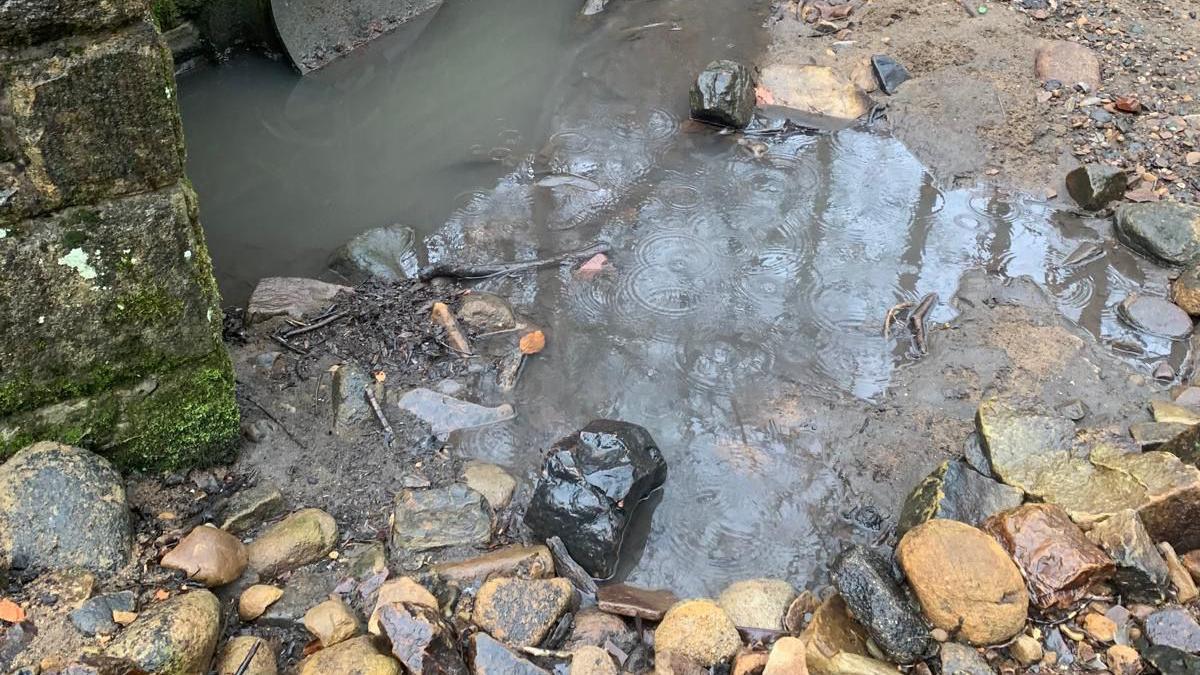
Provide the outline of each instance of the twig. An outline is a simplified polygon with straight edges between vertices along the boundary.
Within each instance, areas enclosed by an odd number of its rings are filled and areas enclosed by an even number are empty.
[[[897,314],[901,311],[911,308],[914,304],[906,301],[897,304],[890,308],[886,313],[883,331],[883,335],[885,339],[890,337],[890,330],[891,324],[895,321]]]
[[[453,349],[461,354],[472,355],[472,350],[469,342],[459,326],[457,321],[445,303],[437,302],[432,306],[431,316],[433,320],[444,328],[447,334],[447,338]]]
[[[247,653],[234,675],[245,675],[262,642],[260,641],[256,641]]]
[[[372,390],[371,385],[367,385],[364,390],[365,396],[368,401],[385,432],[385,444],[390,448],[394,435],[394,431],[385,416],[376,396]]]
[[[569,660],[574,656],[572,652],[545,649],[534,647],[519,647],[521,651],[531,656],[546,658],[551,658]]]
[[[516,332],[522,330],[522,328],[511,328],[509,329],[505,329],[493,331],[488,332],[476,335],[476,339],[486,338],[489,337]]]
[[[913,346],[920,355],[927,354],[925,322],[926,316],[930,310],[938,301],[937,293],[929,293],[924,297],[908,317],[909,326],[912,333]]]
[[[542,259],[505,263],[496,263],[473,266],[460,266],[452,264],[440,264],[427,267],[421,270],[419,274],[420,280],[425,281],[438,277],[448,277],[479,280],[536,269],[574,259],[589,258],[600,253],[608,253],[612,248],[605,242],[600,242],[589,247]]]
[[[592,577],[573,559],[562,540],[557,536],[552,536],[545,541],[546,545],[549,549],[555,564],[555,568],[561,576],[565,577],[582,592],[595,596],[598,590],[597,585]]]
[[[970,17],[974,18],[978,17],[978,13],[976,9],[969,0],[959,0],[961,6],[966,10]]]
[[[348,316],[348,312],[343,311],[331,315],[321,320],[308,325],[285,332],[282,336],[286,340],[302,334],[316,330]]]
[[[293,345],[280,335],[273,335],[270,337],[276,342],[288,350],[303,356],[307,356],[309,352]]]
[[[245,399],[256,407],[269,419],[279,426],[290,439],[303,449],[307,450],[307,446],[294,436],[287,426],[278,419],[266,408],[251,397],[245,394]]]

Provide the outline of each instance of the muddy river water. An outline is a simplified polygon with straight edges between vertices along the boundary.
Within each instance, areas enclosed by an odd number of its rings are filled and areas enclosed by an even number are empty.
[[[1182,358],[1181,345],[1133,334],[1115,319],[1115,306],[1129,291],[1162,291],[1166,278],[1112,242],[1106,224],[1061,210],[1040,199],[983,185],[970,189],[941,189],[903,145],[886,134],[886,122],[829,132],[752,136],[728,135],[687,122],[687,86],[697,71],[715,57],[754,59],[763,51],[760,3],[744,0],[698,3],[681,0],[618,0],[598,18],[582,19],[570,2],[448,0],[433,16],[303,80],[279,63],[248,55],[183,77],[181,95],[194,183],[225,300],[240,303],[262,275],[321,275],[330,251],[361,230],[393,223],[412,225],[423,238],[422,259],[508,260],[546,256],[601,240],[611,242],[613,269],[588,279],[567,268],[482,283],[481,288],[502,293],[547,331],[549,348],[530,362],[510,399],[520,413],[516,421],[463,434],[453,440],[460,451],[532,475],[542,447],[592,418],[612,416],[649,427],[668,459],[671,474],[648,523],[636,533],[624,572],[634,582],[671,587],[681,594],[710,594],[735,577],[786,575],[801,584],[821,574],[836,536],[871,538],[880,525],[856,512],[848,469],[813,430],[821,421],[795,414],[780,402],[796,396],[868,406],[886,395],[896,369],[912,366],[907,340],[882,335],[883,316],[898,302],[939,294],[930,322],[952,320],[950,301],[964,272],[978,267],[1009,276],[1028,275],[1052,295],[1064,316],[1143,363]],[[895,452],[923,462],[922,449],[896,448]],[[484,391],[483,403],[501,403],[502,395]]]

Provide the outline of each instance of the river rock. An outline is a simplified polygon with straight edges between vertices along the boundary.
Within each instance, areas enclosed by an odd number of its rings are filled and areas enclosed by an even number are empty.
[[[963,459],[947,460],[915,487],[903,506],[897,527],[897,533],[901,536],[911,528],[925,521],[936,518],[956,520],[977,526],[991,515],[1020,505],[1025,495],[1020,489],[1005,485],[978,473]]]
[[[735,657],[730,675],[761,675],[769,659],[769,652],[757,651],[743,648]]]
[[[326,648],[350,638],[359,633],[359,622],[353,611],[339,599],[331,598],[313,607],[306,612],[303,618],[303,623],[306,629],[318,640],[322,647]]]
[[[319,571],[301,570],[291,575],[283,589],[283,594],[264,611],[258,620],[262,624],[290,629],[303,629],[303,617],[310,608],[326,599],[333,590],[337,582],[332,573],[327,571]]]
[[[1069,449],[1075,434],[1075,424],[1067,418],[1034,410],[1024,410],[1017,406],[995,399],[988,399],[981,402],[976,415],[977,428],[985,454],[994,474],[1003,482],[1027,492],[1035,491],[1039,480],[1048,467],[1061,463],[1070,457]]]
[[[0,569],[54,569],[81,568],[97,572],[114,572],[129,561],[132,544],[129,509],[121,476],[106,460],[89,451],[53,442],[41,442],[22,449],[0,466]]]
[[[649,589],[623,583],[602,585],[597,592],[597,602],[601,610],[609,613],[655,621],[661,620],[665,613],[679,601],[675,594],[665,589]]]
[[[1158,450],[1179,457],[1184,463],[1195,466],[1200,463],[1200,426],[1191,426],[1181,432],[1171,440],[1159,446]]]
[[[752,72],[745,65],[729,60],[717,60],[710,63],[699,75],[690,92],[690,104],[691,116],[695,119],[735,128],[742,128],[748,125],[752,118],[755,105],[755,84]]]
[[[903,664],[912,663],[929,655],[931,638],[928,629],[914,610],[904,592],[892,577],[891,565],[878,554],[860,546],[850,546],[835,560],[832,570],[834,584],[858,622],[865,627],[876,644],[891,661]]]
[[[993,671],[984,658],[973,648],[959,643],[947,642],[942,645],[940,650],[941,672],[945,675],[993,675]]]
[[[1009,653],[1019,664],[1027,668],[1041,661],[1044,654],[1043,648],[1040,642],[1036,639],[1028,635],[1020,635],[1013,643],[1009,645]]]
[[[390,283],[400,281],[415,276],[419,265],[415,250],[415,236],[411,228],[399,225],[392,225],[368,230],[357,235],[335,252],[329,265],[355,283],[371,278]]]
[[[484,333],[511,329],[516,326],[516,319],[512,308],[508,301],[495,294],[477,291],[472,291],[464,296],[457,312],[457,316],[460,322],[475,333]]]
[[[568,675],[618,675],[620,671],[607,651],[601,647],[583,646],[573,651],[569,668]]]
[[[1132,510],[1125,510],[1095,525],[1087,534],[1089,540],[1098,545],[1114,562],[1117,567],[1112,581],[1127,601],[1157,603],[1163,599],[1168,577],[1167,566],[1136,512]]]
[[[296,512],[272,526],[264,532],[247,547],[249,566],[264,577],[272,577],[324,558],[336,545],[338,537],[338,528],[335,520],[327,513],[317,508],[307,508]]]
[[[1191,575],[1195,581],[1200,582],[1200,550],[1195,550],[1181,556],[1181,562]]]
[[[1084,614],[1079,622],[1079,626],[1089,638],[1102,643],[1111,643],[1116,640],[1118,629],[1117,623],[1105,615],[1094,612],[1089,612]]]
[[[1192,317],[1200,317],[1200,265],[1192,264],[1177,278],[1171,283],[1171,300]]]
[[[800,636],[805,645],[807,668],[815,675],[843,675],[833,660],[843,654],[863,656],[868,653],[867,641],[868,637],[866,630],[851,617],[844,600],[840,595],[834,594],[821,603],[813,613],[812,618]]]
[[[925,616],[933,625],[976,645],[990,645],[1005,642],[1024,629],[1029,601],[1021,572],[996,540],[978,529],[956,521],[935,519],[913,528],[901,540],[897,550],[898,561],[919,602]]]
[[[1009,552],[1024,574],[1038,606],[1044,609],[1068,607],[1086,595],[1093,584],[1108,579],[1115,571],[1115,564],[1103,551],[1090,541],[1060,506],[1049,504],[1027,504],[1016,509],[996,515],[984,524],[983,529],[994,535]]]
[[[496,465],[476,460],[468,461],[463,472],[463,479],[467,486],[483,495],[493,510],[498,511],[503,509],[509,504],[516,489],[516,480],[502,468]]]
[[[486,633],[475,633],[471,640],[473,655],[473,675],[550,675],[547,671],[522,658]]]
[[[502,578],[485,581],[477,596],[472,619],[474,623],[497,639],[507,644],[522,647],[533,647],[539,645],[570,606],[574,595],[574,588],[568,580],[559,578],[543,580],[529,579]]]
[[[349,435],[358,431],[361,423],[374,414],[365,395],[366,390],[371,387],[378,400],[382,400],[383,389],[382,384],[378,382],[363,369],[352,363],[343,363],[334,370],[331,379],[331,398],[333,433],[340,435]]]
[[[1115,230],[1120,240],[1135,250],[1157,261],[1170,265],[1184,265],[1193,262],[1200,253],[1200,207],[1172,202],[1124,203],[1116,209]]]
[[[219,511],[220,528],[234,534],[240,534],[284,513],[285,505],[282,493],[275,485],[264,483],[237,492],[224,502]]]
[[[721,607],[711,600],[699,599],[681,602],[668,611],[653,634],[656,653],[670,653],[696,662],[704,667],[709,667],[732,659],[741,646],[741,640],[735,624]]]
[[[189,579],[210,587],[220,586],[232,582],[241,576],[248,563],[246,548],[240,540],[224,531],[208,525],[203,525],[195,528],[161,559],[160,563],[163,567],[183,571]]]
[[[397,403],[400,408],[430,424],[432,433],[443,441],[454,431],[485,426],[511,419],[516,415],[511,405],[505,404],[492,408],[460,400],[435,391],[423,388],[416,388],[405,393]]]
[[[1200,424],[1200,413],[1194,409],[1171,401],[1161,400],[1153,400],[1150,404],[1151,412],[1156,422],[1163,423],[1183,424],[1189,426]]]
[[[352,288],[311,279],[291,277],[269,277],[261,280],[252,293],[247,308],[248,323],[257,323],[276,317],[285,317],[299,320],[318,313],[332,303],[337,294],[343,292],[353,292]]]
[[[861,89],[832,69],[824,66],[777,63],[769,65],[763,69],[759,80],[762,87],[769,91],[776,104],[807,113],[840,119],[851,120],[863,116],[871,107],[871,100]]]
[[[391,603],[382,608],[379,615],[380,626],[389,643],[393,655],[403,664],[410,675],[465,675],[467,669],[455,642],[453,629],[442,620],[436,608],[421,605],[402,603]]]
[[[398,662],[377,650],[370,636],[360,636],[339,643],[330,648],[317,651],[303,660],[299,666],[299,675],[400,675],[401,671]]]
[[[452,546],[485,544],[490,539],[492,520],[485,499],[480,493],[460,484],[453,484],[446,487],[403,491],[396,496],[390,544],[393,551],[417,552]]]
[[[807,675],[808,671],[807,665],[806,646],[804,641],[796,637],[790,636],[782,636],[772,646],[763,671],[763,675]]]
[[[562,648],[569,651],[585,646],[604,647],[608,642],[628,654],[639,642],[638,637],[625,621],[618,616],[606,613],[594,607],[581,609],[573,618],[573,626]]]
[[[220,601],[208,590],[194,590],[149,607],[107,647],[105,654],[112,657],[127,659],[142,670],[159,675],[203,675],[207,673],[215,651],[220,632]]]
[[[1054,80],[1071,87],[1082,83],[1088,92],[1094,92],[1100,87],[1100,66],[1099,59],[1092,50],[1080,44],[1063,40],[1055,40],[1038,49],[1035,58],[1035,66],[1038,78],[1043,82]]]
[[[867,656],[846,652],[842,652],[837,654],[828,661],[830,675],[895,675],[897,669],[891,664]]]
[[[657,446],[647,430],[637,425],[611,420],[597,420],[590,423],[581,430],[556,442],[549,450],[525,517],[525,522],[534,534],[544,539],[557,535],[562,539],[572,558],[594,577],[606,578],[614,573],[624,532],[638,503],[665,481],[666,464]]]
[[[256,636],[243,635],[231,638],[222,649],[216,666],[216,675],[277,675],[277,665],[274,651],[266,640]],[[244,672],[239,672],[239,668],[255,645],[259,646]]]
[[[1145,635],[1152,644],[1170,647],[1182,651],[1194,654],[1200,653],[1200,626],[1187,609],[1175,607],[1155,611],[1145,621]]]
[[[1126,174],[1120,168],[1099,164],[1088,164],[1076,168],[1066,175],[1066,185],[1069,195],[1084,209],[1095,211],[1103,208],[1110,202],[1120,200],[1124,195],[1127,185]]]
[[[1142,664],[1140,654],[1133,648],[1126,645],[1113,645],[1106,650],[1105,660],[1112,675],[1139,675],[1142,671]]]
[[[238,602],[238,616],[243,621],[253,621],[262,615],[267,609],[284,595],[284,591],[278,587],[262,584],[256,584],[247,588],[240,594]]]
[[[788,582],[776,579],[753,579],[736,582],[725,588],[717,598],[717,602],[738,627],[783,630],[783,617],[791,603],[798,596],[795,588]]]
[[[551,553],[545,545],[527,546],[512,545],[468,560],[435,564],[430,571],[440,579],[454,583],[464,588],[477,586],[487,579],[504,577],[545,578],[553,576],[555,570]]]
[[[71,622],[82,634],[89,636],[114,633],[119,629],[119,625],[113,620],[113,612],[137,612],[137,598],[133,591],[121,591],[92,597],[68,615]]]
[[[1162,645],[1151,645],[1142,650],[1141,654],[1158,672],[1173,675],[1200,675],[1200,658],[1183,651]]]
[[[368,631],[373,634],[380,634],[379,617],[383,607],[391,604],[404,603],[427,607],[436,611],[440,608],[437,598],[425,588],[409,577],[400,577],[386,581],[380,586],[375,604],[368,622]]]
[[[1152,335],[1177,340],[1185,339],[1191,335],[1193,327],[1191,317],[1182,309],[1163,298],[1134,294],[1129,296],[1118,305],[1117,314],[1124,322],[1134,328]]]
[[[1188,429],[1193,425],[1174,423],[1142,422],[1130,425],[1130,435],[1142,450],[1161,450],[1163,445]]]
[[[1187,604],[1194,600],[1200,595],[1200,591],[1197,587],[1189,572],[1183,565],[1171,544],[1167,542],[1159,542],[1158,549],[1164,558],[1168,571],[1168,577],[1173,588],[1176,601],[1182,604]]]

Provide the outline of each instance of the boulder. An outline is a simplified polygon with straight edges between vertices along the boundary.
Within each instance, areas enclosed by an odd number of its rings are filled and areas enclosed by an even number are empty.
[[[262,279],[255,288],[249,300],[247,311],[247,319],[249,323],[257,323],[276,317],[285,317],[299,320],[308,315],[316,314],[331,304],[336,296],[342,292],[354,292],[351,288],[307,278],[283,277],[271,277]]]
[[[554,563],[549,550],[544,545],[528,546],[511,545],[467,560],[435,564],[431,569],[431,573],[442,580],[454,583],[464,588],[477,586],[487,579],[503,577],[546,578],[554,575]]]
[[[936,518],[955,520],[977,526],[991,515],[1021,505],[1025,494],[1019,489],[1000,483],[977,472],[963,459],[954,459],[942,463],[938,468],[915,487],[903,506],[897,527],[897,533],[901,536],[911,528],[925,521]]]
[[[339,599],[332,598],[314,606],[306,612],[303,618],[303,623],[308,632],[314,636],[322,647],[326,648],[355,636],[360,632],[358,619],[354,612]]]
[[[299,675],[400,675],[401,670],[397,661],[379,651],[375,646],[370,636],[360,636],[339,643],[330,648],[317,651],[303,660],[299,665]]]
[[[1103,551],[1090,541],[1061,507],[1051,504],[1027,504],[1021,507],[993,516],[982,527],[993,535],[1008,551],[1024,574],[1037,605],[1044,609],[1069,607],[1086,595],[1093,584],[1107,579],[1115,573],[1115,564]]]
[[[826,66],[777,63],[769,65],[762,70],[759,80],[760,85],[770,93],[774,103],[806,113],[847,120],[857,119],[870,110],[872,104],[870,98],[857,86]]]
[[[243,621],[253,621],[263,614],[267,609],[284,595],[284,591],[278,587],[262,584],[256,584],[247,588],[240,594],[238,602],[238,616]]]
[[[446,487],[403,491],[395,497],[390,544],[393,551],[418,552],[453,546],[486,544],[491,535],[491,515],[483,495],[461,484],[454,484]]]
[[[1200,265],[1192,264],[1184,270],[1182,274],[1171,283],[1171,301],[1193,317],[1200,317]]]
[[[149,607],[109,645],[105,652],[107,656],[126,659],[142,670],[157,675],[204,675],[208,672],[220,634],[220,601],[208,590],[194,590]]]
[[[638,503],[665,481],[666,463],[648,431],[640,426],[612,420],[598,420],[590,423],[581,430],[556,442],[549,450],[525,517],[525,522],[534,534],[544,539],[557,535],[562,539],[572,558],[594,577],[607,578],[614,573],[625,530]]]
[[[1088,164],[1076,168],[1067,174],[1066,185],[1069,194],[1082,208],[1094,211],[1102,209],[1110,202],[1120,200],[1124,195],[1127,185],[1126,174],[1120,168],[1099,164]]]
[[[440,608],[437,598],[425,588],[409,577],[399,577],[385,582],[380,586],[374,607],[368,621],[368,631],[373,634],[380,634],[379,619],[380,613],[385,606],[400,603],[427,607],[436,611]]]
[[[994,672],[983,657],[973,648],[959,643],[947,642],[942,645],[940,651],[941,672],[946,675],[993,675]]]
[[[471,643],[473,654],[472,672],[476,675],[550,675],[547,671],[522,658],[486,633],[480,632],[471,637]]]
[[[468,487],[482,494],[494,511],[499,511],[507,507],[516,488],[516,480],[502,468],[496,465],[476,460],[468,461],[463,472],[463,479]]]
[[[772,646],[763,671],[763,675],[808,675],[806,648],[805,642],[799,638],[791,636],[782,636]]]
[[[1114,562],[1117,567],[1112,581],[1126,601],[1157,603],[1163,599],[1168,579],[1167,566],[1136,512],[1132,510],[1125,510],[1095,525],[1087,534],[1088,539],[1100,547]]]
[[[1135,250],[1161,263],[1172,265],[1184,265],[1193,262],[1200,253],[1200,207],[1172,202],[1125,203],[1117,208],[1115,215],[1115,231],[1121,241]]]
[[[931,639],[928,629],[914,610],[904,592],[892,577],[891,564],[877,553],[860,546],[850,546],[835,560],[832,570],[834,583],[846,604],[859,623],[865,627],[875,643],[891,661],[903,664],[913,663],[931,654]]]
[[[857,656],[865,656],[868,652],[867,642],[868,636],[864,628],[851,617],[844,600],[839,594],[833,594],[814,610],[812,618],[800,636],[805,645],[806,663],[808,669],[815,675],[841,675],[842,671],[833,660],[846,655]]]
[[[87,600],[76,609],[70,612],[68,616],[72,624],[83,634],[89,636],[100,634],[113,634],[119,629],[119,625],[113,620],[113,612],[124,612],[129,613],[137,611],[137,598],[133,591],[123,591],[114,593],[95,596]]]
[[[721,607],[710,600],[699,599],[681,602],[668,611],[653,634],[656,653],[669,653],[694,661],[703,667],[709,667],[731,660],[741,646],[741,640],[735,624]]]
[[[250,567],[264,577],[272,577],[324,558],[332,551],[338,540],[338,528],[336,522],[328,513],[316,508],[307,508],[296,512],[270,527],[249,545],[247,550]]]
[[[574,597],[574,589],[568,580],[559,578],[543,580],[531,579],[499,578],[487,581],[482,586],[476,598],[472,619],[475,624],[499,640],[507,644],[520,647],[536,647],[544,640],[570,606]]]
[[[1186,608],[1170,607],[1155,612],[1145,619],[1145,636],[1152,644],[1172,648],[1192,654],[1200,654],[1200,625]]]
[[[231,638],[222,649],[216,665],[216,675],[275,675],[278,671],[274,651],[266,641],[260,637],[244,635]],[[244,671],[239,670],[248,655],[255,645],[259,645]]]
[[[568,675],[619,675],[620,671],[607,651],[601,647],[589,646],[582,646],[573,651],[569,668]]]
[[[344,275],[353,282],[359,282],[371,278],[390,283],[404,280],[416,275],[419,265],[415,250],[415,236],[411,228],[398,225],[392,225],[368,230],[357,235],[335,252],[332,257],[330,267]]]
[[[743,128],[752,120],[755,104],[755,84],[752,72],[745,65],[729,60],[717,60],[708,64],[691,87],[690,96],[691,116],[695,119],[728,127]]]
[[[624,583],[603,585],[599,589],[597,595],[598,606],[603,611],[613,614],[655,621],[661,620],[668,610],[680,601],[675,594],[665,589],[648,589]]]
[[[515,416],[515,412],[511,405],[504,404],[491,408],[460,400],[435,391],[423,388],[416,388],[405,393],[398,402],[398,406],[406,412],[416,416],[429,424],[432,433],[440,439],[445,440],[452,432],[464,429],[471,429],[509,420]]]
[[[1163,298],[1133,294],[1124,299],[1117,307],[1117,316],[1128,325],[1136,329],[1155,336],[1176,340],[1185,339],[1191,335],[1193,327],[1192,319],[1185,311]]]
[[[935,519],[913,528],[901,540],[897,550],[898,561],[927,619],[935,626],[976,645],[991,645],[1007,642],[1025,627],[1029,600],[1021,572],[997,541],[977,528],[955,521]]]
[[[97,572],[114,572],[128,561],[133,545],[129,511],[122,477],[106,460],[86,450],[51,442],[41,442],[21,450],[0,467],[0,569],[49,569],[82,568]]]
[[[246,548],[239,539],[220,529],[206,525],[195,528],[161,559],[160,563],[163,567],[183,571],[187,578],[209,587],[221,586],[238,579],[249,564]]]
[[[241,490],[230,497],[220,506],[218,520],[220,528],[234,534],[240,534],[284,513],[285,505],[282,494],[276,486],[265,483]]]
[[[379,623],[394,655],[403,664],[410,675],[465,675],[467,668],[457,647],[453,629],[440,618],[436,607],[406,603],[393,603],[384,606],[379,613]]]
[[[1061,40],[1055,40],[1038,49],[1035,56],[1035,67],[1038,78],[1043,82],[1054,80],[1060,82],[1069,87],[1082,83],[1088,93],[1096,91],[1100,85],[1100,66],[1099,59],[1092,50],[1078,43]]]
[[[718,597],[717,602],[737,626],[748,628],[762,628],[782,631],[784,614],[797,595],[795,588],[788,582],[776,579],[753,579],[733,583],[724,589]]]
[[[456,315],[462,324],[475,333],[484,333],[511,329],[516,326],[516,319],[512,308],[507,300],[495,294],[477,291],[472,291],[463,297]]]

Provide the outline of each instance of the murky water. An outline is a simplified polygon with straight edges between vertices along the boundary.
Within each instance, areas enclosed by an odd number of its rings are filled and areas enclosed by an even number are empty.
[[[882,321],[890,306],[934,292],[948,301],[966,269],[981,267],[1012,276],[1029,275],[1053,295],[1065,315],[1105,341],[1140,350],[1143,362],[1182,358],[1182,345],[1134,334],[1116,320],[1114,308],[1130,291],[1162,292],[1166,278],[1112,242],[1106,224],[1077,218],[1027,196],[989,189],[942,191],[900,142],[866,129],[757,138],[721,134],[686,121],[686,85],[695,71],[716,56],[755,56],[759,2],[624,1],[586,26],[551,2],[521,34],[555,43],[555,52],[537,55],[523,99],[473,99],[488,110],[459,111],[466,82],[429,92],[404,89],[421,77],[386,72],[374,51],[311,84],[286,79],[273,64],[245,61],[194,77],[183,92],[193,165],[219,273],[226,289],[241,287],[261,275],[319,271],[329,250],[360,229],[398,220],[446,223],[427,235],[425,258],[485,261],[543,257],[603,239],[613,244],[613,270],[588,278],[566,268],[485,282],[480,288],[501,292],[546,329],[550,346],[530,361],[512,398],[519,419],[456,437],[458,449],[532,475],[542,447],[594,417],[614,417],[647,426],[664,450],[671,472],[648,525],[636,533],[624,572],[633,581],[670,587],[683,595],[713,594],[732,578],[784,575],[803,586],[820,577],[841,539],[871,540],[881,531],[878,515],[858,509],[853,471],[817,431],[829,407],[879,399],[908,358],[907,342],[882,336]],[[436,47],[447,60],[458,51],[428,36],[453,41],[487,6],[450,0],[409,49],[393,59],[398,66],[443,63],[421,52]],[[475,143],[505,148],[502,161],[479,170],[461,165]],[[522,55],[528,44],[493,44],[496,54],[461,66],[492,68]],[[248,100],[258,101],[253,113],[222,119]],[[943,301],[929,320],[949,321],[954,311]],[[359,119],[367,134],[344,132]],[[510,5],[489,23],[509,21]],[[924,462],[920,449],[896,449]],[[406,108],[418,95],[429,107]],[[516,108],[539,120],[512,117]]]

